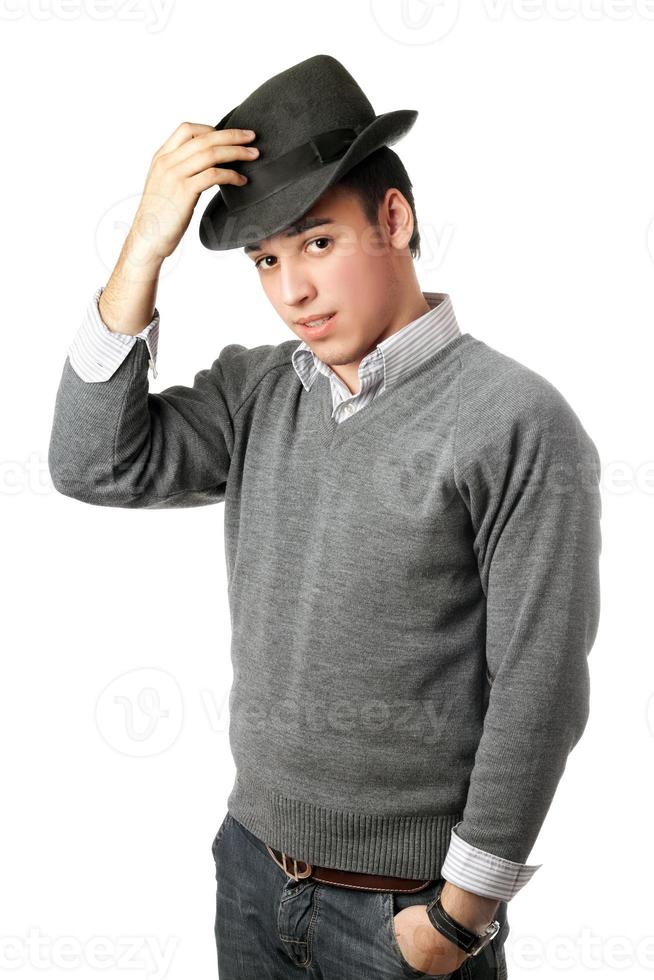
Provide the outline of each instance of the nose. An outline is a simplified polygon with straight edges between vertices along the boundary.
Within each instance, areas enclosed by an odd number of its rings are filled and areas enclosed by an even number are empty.
[[[302,314],[302,309],[314,305],[315,289],[299,265],[294,268],[292,263],[287,262],[280,274],[280,297],[289,310],[293,311],[293,320],[298,319]]]

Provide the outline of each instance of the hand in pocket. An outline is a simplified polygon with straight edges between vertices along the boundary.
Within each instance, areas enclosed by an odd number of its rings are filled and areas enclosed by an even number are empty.
[[[438,931],[432,924],[426,912],[427,904],[414,904],[395,912],[393,925],[398,945],[403,956],[410,967],[433,976],[446,976],[458,969],[467,958],[467,954]]]

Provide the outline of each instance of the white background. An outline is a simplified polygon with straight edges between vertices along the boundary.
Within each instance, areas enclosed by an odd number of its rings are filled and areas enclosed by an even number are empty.
[[[2,359],[3,675],[0,691],[3,796],[0,841],[0,954],[7,977],[204,978],[215,976],[213,837],[222,819],[234,775],[227,734],[230,667],[221,505],[190,510],[142,512],[85,505],[56,493],[48,477],[47,454],[54,402],[66,351],[95,288],[106,283],[136,207],[152,154],[183,119],[212,125],[267,78],[316,53],[339,58],[367,93],[377,113],[405,107],[420,111],[415,128],[395,147],[412,177],[424,248],[416,269],[423,289],[450,293],[461,328],[543,374],[567,397],[600,450],[603,467],[602,614],[593,652],[591,714],[530,858],[543,866],[509,906],[508,968],[512,980],[558,976],[645,978],[654,966],[652,791],[654,720],[651,620],[654,480],[651,382],[654,251],[653,2],[630,0],[487,2],[360,2],[235,4],[0,0],[0,57],[2,88]],[[198,221],[214,189],[202,195],[187,235],[162,271],[157,305],[162,314],[158,369],[151,391],[191,381],[229,343],[282,343],[291,333],[268,304],[253,266],[240,252],[209,252],[198,241]],[[95,965],[89,960],[99,936],[107,942]]]

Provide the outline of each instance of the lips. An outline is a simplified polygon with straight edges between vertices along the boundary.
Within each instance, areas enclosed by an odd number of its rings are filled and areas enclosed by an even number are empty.
[[[325,321],[319,326],[315,327],[305,324],[300,324],[306,335],[312,338],[318,338],[324,336],[332,327],[338,314],[334,313]]]
[[[309,320],[298,321],[301,326],[311,327],[316,326],[323,321],[325,321],[333,316],[333,312],[330,314],[326,314],[322,316],[313,317]]]

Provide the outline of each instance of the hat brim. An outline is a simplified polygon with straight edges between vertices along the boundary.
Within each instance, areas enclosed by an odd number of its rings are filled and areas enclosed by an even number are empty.
[[[229,212],[219,190],[211,200],[202,215],[198,235],[203,245],[210,250],[225,250],[237,248],[278,234],[308,211],[327,189],[350,169],[379,147],[396,143],[413,127],[418,115],[417,110],[395,110],[377,116],[352,143],[343,157],[299,179],[289,186],[241,211]]]

